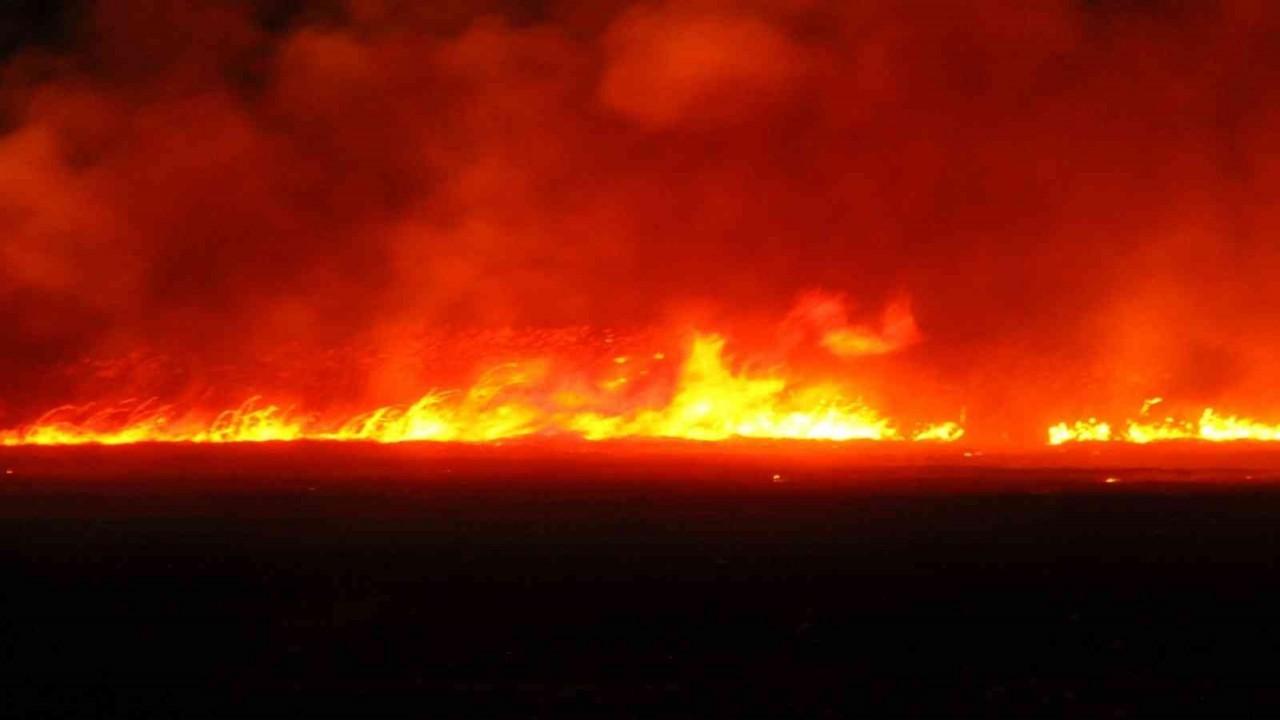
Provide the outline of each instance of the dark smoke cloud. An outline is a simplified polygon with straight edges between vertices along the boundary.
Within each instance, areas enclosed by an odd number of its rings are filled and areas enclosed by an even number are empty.
[[[1270,360],[1280,343],[1276,190],[1280,190],[1280,9],[1270,2],[1024,2],[854,3],[819,0],[489,3],[459,2],[236,3],[217,0],[104,0],[69,5],[58,28],[22,40],[3,70],[0,152],[0,366],[16,398],[31,394],[42,368],[92,352],[123,353],[141,345],[218,359],[284,344],[391,343],[404,325],[646,325],[710,303],[721,318],[785,315],[796,296],[814,287],[846,293],[861,321],[874,321],[886,301],[908,294],[924,338],[896,360],[967,406],[975,428],[1043,427],[1043,419],[1159,393],[1204,403],[1225,397],[1277,407]]]

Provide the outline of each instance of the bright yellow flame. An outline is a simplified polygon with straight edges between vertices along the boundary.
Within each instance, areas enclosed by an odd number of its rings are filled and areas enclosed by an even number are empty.
[[[1125,433],[1122,439],[1128,442],[1143,444],[1154,442],[1197,438],[1197,432],[1194,424],[1167,417],[1160,421],[1154,422],[1146,422],[1128,421]]]
[[[1101,422],[1094,418],[1090,418],[1070,425],[1064,422],[1056,424],[1049,429],[1049,444],[1058,445],[1070,442],[1090,442],[1107,441],[1111,439],[1111,426],[1107,423]]]
[[[1059,423],[1049,429],[1049,444],[1054,445],[1072,442],[1113,440],[1138,444],[1169,441],[1194,440],[1217,442],[1242,441],[1280,441],[1280,425],[1269,425],[1251,419],[1219,415],[1211,408],[1205,408],[1197,420],[1182,420],[1171,416],[1158,420],[1127,420],[1123,434],[1112,438],[1108,424],[1091,419],[1070,425]],[[1145,402],[1140,415],[1145,416],[1150,408],[1161,401],[1159,397]]]
[[[954,442],[962,438],[965,433],[965,429],[953,420],[927,426],[913,434],[912,439],[916,441]]]
[[[539,373],[516,364],[508,364],[494,369],[484,375],[460,400],[454,401],[455,393],[430,392],[409,407],[387,406],[348,420],[337,432],[318,434],[319,439],[371,441],[387,443],[413,441],[443,441],[476,442],[491,441],[527,435],[537,431],[540,413],[536,407],[502,399],[509,390],[519,388],[532,382]]]
[[[432,391],[408,406],[385,406],[334,422],[300,414],[253,398],[236,408],[212,416],[178,412],[174,407],[148,402],[130,402],[106,409],[67,406],[50,412],[28,426],[0,432],[0,445],[125,444],[143,442],[187,442],[204,443],[282,441],[305,439],[391,443],[413,441],[487,442],[542,433],[576,435],[588,440],[647,437],[718,441],[737,437],[819,440],[904,440],[952,442],[962,437],[965,430],[956,422],[938,423],[907,433],[857,399],[849,399],[834,385],[794,385],[779,373],[752,374],[731,368],[724,358],[724,338],[714,335],[695,336],[671,391],[662,404],[632,402],[630,407],[615,408],[625,402],[629,377],[621,374],[592,384],[567,387],[549,383],[545,363],[511,363],[493,368],[465,391]],[[633,365],[624,355],[613,359],[614,372]]]
[[[29,426],[0,434],[0,443],[8,446],[26,445],[124,444],[148,441],[167,432],[171,409],[166,406],[128,401],[112,408],[99,409],[91,405],[86,407],[62,406],[46,413]]]
[[[181,442],[204,443],[286,441],[305,438],[304,419],[290,417],[289,413],[273,405],[259,406],[260,398],[254,396],[238,407],[224,411],[205,421],[179,416],[174,407],[150,402],[127,401],[111,408],[63,406],[47,413],[30,426],[0,433],[0,445],[73,445],[90,444],[117,445],[144,442]]]
[[[1199,419],[1199,438],[1216,442],[1242,440],[1265,441],[1280,441],[1280,424],[1268,425],[1248,419],[1231,416],[1218,416],[1212,408],[1206,408]]]
[[[274,406],[256,407],[260,398],[252,398],[238,408],[220,413],[209,426],[207,430],[192,437],[193,442],[257,442],[295,440],[304,438],[303,421],[288,417],[288,413]]]
[[[889,422],[858,402],[845,400],[834,388],[821,386],[792,390],[782,377],[771,375],[756,377],[734,373],[725,363],[723,357],[724,338],[717,336],[697,336],[681,370],[675,395],[665,407],[621,415],[582,413],[571,418],[568,428],[591,440],[634,436],[680,438],[698,440],[722,440],[733,437],[841,440],[876,440],[899,439],[900,435]]]

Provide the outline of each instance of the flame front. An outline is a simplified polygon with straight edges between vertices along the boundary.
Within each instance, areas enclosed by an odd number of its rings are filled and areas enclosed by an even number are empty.
[[[858,402],[845,399],[836,388],[821,386],[793,389],[779,376],[754,377],[732,373],[723,360],[724,339],[718,336],[703,336],[696,339],[681,372],[677,391],[668,406],[624,415],[577,414],[568,426],[590,440],[634,436],[682,438],[700,440],[722,440],[733,437],[839,440],[896,440],[902,437],[889,421]]]
[[[0,433],[0,445],[127,444],[145,442],[217,443],[309,440],[393,443],[412,441],[487,442],[532,435],[568,435],[593,440],[639,437],[718,441],[734,438],[767,438],[842,441],[851,440],[953,442],[965,435],[960,423],[948,420],[907,431],[833,384],[796,384],[777,371],[755,374],[733,369],[724,356],[725,339],[717,335],[698,335],[693,340],[665,404],[617,407],[616,395],[633,380],[624,372],[595,383],[596,394],[563,390],[536,360],[493,367],[466,391],[431,391],[407,406],[385,406],[337,420],[310,415],[254,397],[237,407],[211,415],[152,402],[130,401],[106,408],[66,406],[50,411],[31,424]],[[627,368],[628,357],[614,359],[617,368]],[[663,353],[653,354],[655,361],[666,359]]]
[[[109,408],[65,406],[50,411],[28,426],[0,433],[0,445],[81,445],[86,444],[119,445],[146,442],[180,442],[203,443],[283,441],[306,438],[304,420],[277,406],[261,404],[261,399],[254,396],[238,407],[217,413],[211,420],[203,421],[181,414],[174,406],[158,404],[152,401],[128,401]]]
[[[1196,440],[1214,442],[1250,441],[1261,442],[1280,442],[1280,424],[1271,425],[1252,419],[1220,414],[1212,408],[1205,408],[1194,421],[1170,416],[1152,420],[1149,416],[1151,408],[1162,402],[1162,398],[1153,398],[1144,402],[1139,419],[1126,421],[1123,432],[1114,435],[1109,424],[1092,418],[1069,425],[1064,422],[1052,426],[1048,431],[1049,443],[1054,446],[1072,442],[1097,442],[1116,441],[1140,444],[1159,442]]]

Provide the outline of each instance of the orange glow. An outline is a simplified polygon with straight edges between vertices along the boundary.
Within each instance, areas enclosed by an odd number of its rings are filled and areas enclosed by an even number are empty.
[[[627,400],[627,387],[648,372],[626,375],[633,364],[626,355],[611,358],[612,373],[588,391],[565,389],[569,379],[556,376],[542,360],[506,363],[490,369],[465,391],[430,391],[411,405],[382,407],[340,419],[318,417],[253,398],[235,408],[211,415],[157,403],[130,401],[106,408],[66,406],[53,410],[28,425],[0,433],[0,445],[129,444],[143,442],[219,443],[303,440],[393,442],[422,441],[487,442],[532,435],[568,435],[593,440],[639,437],[718,441],[733,438],[767,438],[842,441],[855,440],[909,440],[925,442],[953,442],[965,435],[957,421],[938,422],[906,431],[836,385],[793,383],[779,369],[756,374],[732,367],[724,352],[725,339],[717,335],[698,335],[693,340],[668,395],[660,405]],[[655,362],[665,358],[664,353],[652,353]]]

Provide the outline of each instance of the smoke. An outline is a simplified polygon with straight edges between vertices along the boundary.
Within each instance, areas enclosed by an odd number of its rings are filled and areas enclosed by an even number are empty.
[[[67,5],[59,31],[18,43],[0,75],[0,371],[9,387],[0,396],[16,407],[52,392],[46,369],[91,354],[148,349],[224,363],[284,347],[395,346],[406,327],[649,326],[710,306],[720,320],[786,316],[796,298],[814,287],[845,294],[853,313],[839,324],[890,331],[885,306],[909,296],[914,318],[893,361],[928,393],[959,399],[976,431],[996,434],[1108,405],[1126,409],[1144,395],[1280,407],[1269,360],[1279,348],[1280,256],[1280,54],[1274,41],[1280,9],[1264,0],[1227,2],[973,0],[943,3],[853,3],[823,0],[430,3],[367,0],[322,4],[210,0],[103,0]]]

